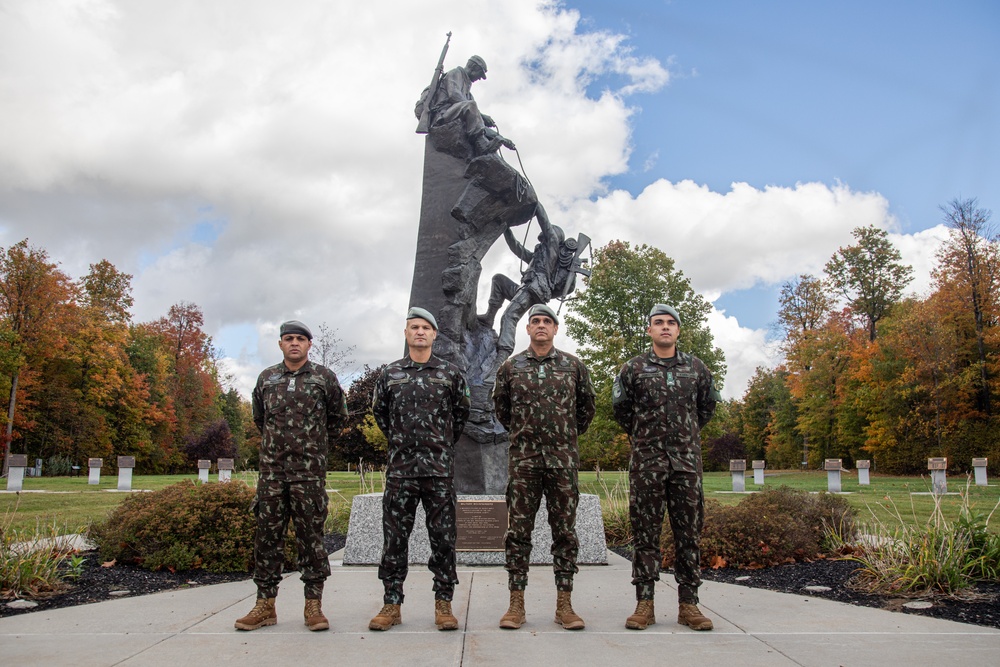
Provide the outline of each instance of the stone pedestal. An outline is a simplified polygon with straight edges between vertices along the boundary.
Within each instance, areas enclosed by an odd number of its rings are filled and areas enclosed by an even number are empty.
[[[732,480],[732,490],[736,493],[745,493],[745,480],[746,460],[730,460],[730,469]]]
[[[117,491],[131,491],[132,487],[132,475],[135,464],[135,458],[131,456],[119,456],[117,461],[118,465],[118,480]]]
[[[11,454],[9,457],[8,467],[7,490],[17,492],[22,491],[25,471],[27,467],[27,454]]]
[[[234,468],[234,459],[228,458],[220,458],[217,463],[218,467],[218,481],[221,483],[225,483],[230,481],[232,472]]]
[[[975,486],[988,486],[987,479],[987,470],[988,458],[974,458],[972,461],[974,472]]]
[[[101,470],[103,463],[103,459],[99,458],[88,458],[88,465],[89,470],[88,479],[88,485],[100,485],[100,480]]]
[[[376,565],[380,563],[383,546],[382,519],[382,494],[356,495],[353,500],[348,533],[343,560],[344,565]],[[607,565],[607,550],[599,496],[592,494],[580,494],[576,530],[579,541],[578,564]],[[543,498],[535,523],[532,540],[531,564],[551,564],[551,531],[548,524],[546,504]],[[409,541],[409,563],[414,564],[427,564],[430,554],[425,516],[422,507],[418,507],[414,528]],[[457,563],[469,565],[504,565],[504,551],[461,551],[457,553]],[[503,495],[460,495],[457,500],[505,500]]]
[[[870,480],[869,476],[870,468],[870,460],[859,460],[855,462],[858,472],[858,477],[859,485],[870,485]]]
[[[825,459],[824,468],[827,472],[828,482],[828,491],[831,493],[842,493],[841,482],[842,459]]]
[[[764,478],[765,460],[752,460],[752,465],[754,476],[754,485],[764,485]]]
[[[947,493],[947,481],[946,477],[947,465],[947,458],[943,457],[934,457],[928,459],[928,469],[931,473],[932,493],[936,495],[943,495]]]
[[[198,478],[200,482],[205,483],[209,482],[209,474],[211,466],[211,460],[198,460],[197,464],[198,466]]]

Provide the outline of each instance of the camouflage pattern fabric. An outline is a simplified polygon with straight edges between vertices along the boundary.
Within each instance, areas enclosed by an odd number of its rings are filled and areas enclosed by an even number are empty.
[[[384,604],[403,604],[403,584],[408,572],[408,543],[419,502],[424,508],[431,549],[428,566],[434,577],[435,599],[451,601],[457,580],[455,547],[456,533],[456,495],[454,487],[454,446],[461,434],[470,412],[470,393],[466,380],[457,366],[432,355],[426,363],[419,364],[406,357],[389,364],[379,376],[373,394],[372,409],[376,422],[387,438],[389,458],[385,491],[383,497],[383,529],[384,545],[379,574],[385,589]]]
[[[651,351],[625,363],[614,383],[613,404],[615,418],[628,434],[632,445],[630,464],[630,516],[634,536],[633,581],[638,599],[652,599],[660,568],[660,537],[665,509],[668,513],[677,551],[675,574],[680,602],[698,603],[697,589],[700,585],[700,537],[704,520],[700,431],[713,415],[720,394],[714,387],[711,374],[702,361],[678,350],[675,357],[661,359]]]
[[[387,477],[383,500],[383,525],[384,547],[378,575],[384,586],[384,604],[402,604],[404,600],[403,585],[408,573],[408,544],[415,520],[418,503],[423,503],[431,550],[428,566],[433,575],[433,588],[436,599],[451,601],[458,578],[456,568],[456,494],[452,477],[427,477],[411,478]]]
[[[387,438],[389,459],[386,475],[394,477],[454,477],[454,446],[462,432],[470,411],[470,393],[466,380],[457,366],[432,355],[426,364],[417,364],[407,357],[388,364],[379,377],[373,392],[372,411],[377,424]]]
[[[505,568],[508,572],[509,589],[522,591],[526,588],[532,547],[531,536],[542,495],[546,499],[548,518],[553,538],[552,549],[554,575],[557,591],[573,591],[573,575],[578,571],[576,564],[579,544],[575,529],[576,513],[579,501],[578,472],[575,468],[541,468],[530,465],[516,466],[511,465],[506,495],[509,517],[508,530],[505,536]]]
[[[327,516],[328,500],[325,480],[294,482],[261,479],[258,483],[253,509],[257,522],[255,538],[255,563],[253,579],[258,589],[257,598],[276,598],[281,579],[284,556],[284,541],[289,521],[293,524],[301,576],[304,586],[306,599],[321,599],[325,580],[330,574],[328,555],[323,544],[323,528]]]
[[[291,371],[282,363],[265,369],[258,378],[252,397],[254,421],[262,435],[260,451],[260,479],[294,481],[326,479],[328,450],[348,415],[344,393],[334,372],[308,360],[299,370]]]
[[[335,373],[327,368],[307,361],[299,370],[291,371],[282,363],[265,369],[258,378],[252,397],[254,421],[261,433],[260,472],[253,509],[257,519],[254,580],[258,587],[258,597],[275,597],[280,580],[285,533],[290,519],[294,527],[302,579],[305,583],[306,599],[321,598],[323,583],[330,573],[323,537],[328,503],[325,481],[329,446],[347,417],[345,396]]]
[[[595,413],[595,394],[588,371],[578,358],[553,348],[545,357],[538,358],[529,348],[505,361],[497,371],[493,395],[497,418],[509,432],[509,478],[506,498],[509,516],[505,547],[509,586],[511,590],[523,590],[526,585],[531,546],[531,536],[540,499],[544,493],[553,537],[553,567],[558,590],[571,591],[573,576],[577,571],[576,562],[578,546],[575,530],[576,511],[579,497],[577,474],[579,464],[578,435],[586,432]]]

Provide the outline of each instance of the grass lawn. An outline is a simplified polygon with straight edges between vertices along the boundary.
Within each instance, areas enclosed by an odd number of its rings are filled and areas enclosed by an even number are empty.
[[[55,524],[59,533],[77,533],[92,521],[103,518],[128,495],[117,491],[116,476],[104,475],[99,486],[90,486],[86,477],[57,477],[25,478],[21,494],[0,493],[0,528],[22,530]],[[842,474],[842,489],[863,523],[878,520],[893,525],[901,522],[914,525],[925,525],[939,502],[943,515],[950,521],[956,520],[966,492],[973,510],[987,516],[1000,504],[1000,486],[979,487],[967,484],[964,477],[954,476],[949,479],[949,491],[958,493],[937,498],[912,493],[930,491],[930,477],[899,477],[871,475],[871,486],[858,486],[856,472],[850,471]],[[359,493],[381,491],[381,478],[378,474],[368,476],[364,485],[355,472],[332,472],[327,475],[327,485],[331,492],[331,516],[328,529],[344,531],[352,498]],[[751,491],[783,485],[812,492],[825,491],[828,486],[825,471],[766,471],[763,488],[753,484],[752,470],[746,472],[746,490]],[[580,475],[581,491],[606,498],[610,493],[622,500],[627,477],[626,473],[582,471]],[[705,473],[705,497],[726,504],[737,504],[744,495],[719,492],[732,491],[730,473]],[[133,476],[133,490],[156,490],[183,480],[197,480],[197,474],[187,475]],[[236,472],[232,479],[255,485],[256,473]],[[990,530],[1000,533],[1000,510],[990,522]]]

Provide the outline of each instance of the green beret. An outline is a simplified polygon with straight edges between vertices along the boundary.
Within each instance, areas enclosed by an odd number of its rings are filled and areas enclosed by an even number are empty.
[[[423,319],[430,323],[436,332],[438,328],[435,317],[428,311],[419,307],[411,307],[408,311],[406,318],[406,320],[417,318]]]
[[[676,309],[670,305],[664,304],[655,304],[652,308],[647,319],[651,321],[654,316],[659,315],[670,315],[674,317],[679,325],[681,325],[682,321]]]
[[[555,312],[547,304],[536,304],[529,310],[528,315],[529,323],[531,318],[536,315],[546,315],[551,318],[556,325],[560,324],[558,318]]]
[[[279,337],[282,337],[287,334],[300,334],[306,336],[311,341],[313,336],[309,328],[302,322],[295,320],[292,320],[281,323]]]

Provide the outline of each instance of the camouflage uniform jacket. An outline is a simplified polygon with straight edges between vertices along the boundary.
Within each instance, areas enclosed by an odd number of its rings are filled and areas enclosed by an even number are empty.
[[[325,479],[328,451],[348,415],[344,393],[334,372],[308,360],[299,370],[291,371],[282,362],[264,370],[259,376],[252,395],[253,418],[262,436],[260,448],[260,477],[265,480],[302,481]]]
[[[510,434],[509,461],[511,465],[522,464],[548,468],[579,468],[578,435],[585,433],[595,415],[595,393],[587,368],[578,358],[553,347],[545,357],[537,358],[530,348],[506,360],[497,371],[493,397],[497,418]]]
[[[377,424],[387,438],[389,458],[387,473],[390,477],[454,477],[454,446],[462,432],[470,412],[470,392],[466,381],[458,366],[432,355],[424,365],[413,362],[408,356],[387,365],[377,380],[373,393],[372,410]]]
[[[700,430],[711,418],[720,397],[713,384],[711,373],[700,359],[678,350],[674,357],[662,359],[652,351],[635,357],[625,363],[615,381],[613,391],[613,408],[616,421],[624,428],[632,443],[632,469],[656,469],[668,463],[671,470],[700,473],[702,469]]]

